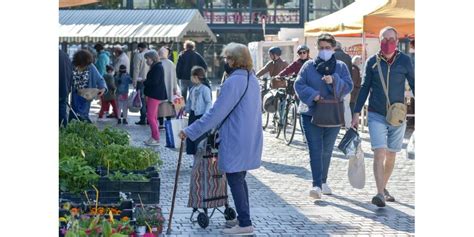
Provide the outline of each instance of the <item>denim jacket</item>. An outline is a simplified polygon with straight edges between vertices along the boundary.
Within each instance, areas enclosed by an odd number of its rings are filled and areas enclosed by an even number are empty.
[[[115,84],[117,88],[116,93],[118,95],[128,94],[129,88],[129,84],[133,83],[132,82],[132,80],[129,74],[126,73],[119,76],[117,75],[115,79]],[[120,80],[120,84],[119,82]]]
[[[189,96],[190,95],[185,107],[186,112],[190,113],[192,110],[196,116],[201,115],[209,111],[212,105],[211,94],[211,90],[206,86],[202,84],[198,85],[194,85],[190,90]]]

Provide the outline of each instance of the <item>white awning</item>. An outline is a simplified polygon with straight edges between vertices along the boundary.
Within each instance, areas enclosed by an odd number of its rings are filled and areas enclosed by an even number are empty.
[[[187,39],[191,39],[198,42],[207,41],[211,41],[216,42],[216,38],[197,9],[167,9],[163,10],[59,10],[59,42],[77,43],[86,42],[94,43],[98,42],[109,43],[120,43],[143,42],[151,43],[168,42],[181,42]]]

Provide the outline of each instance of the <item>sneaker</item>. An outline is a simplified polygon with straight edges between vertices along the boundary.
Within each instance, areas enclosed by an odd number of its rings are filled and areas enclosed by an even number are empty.
[[[237,225],[231,228],[225,229],[224,229],[222,233],[224,234],[231,235],[253,235],[254,228],[252,227],[254,226],[241,227],[238,225]]]
[[[147,125],[147,122],[145,121],[139,121],[134,123],[137,125]]]
[[[373,204],[379,207],[385,207],[385,199],[384,195],[380,194],[378,194],[372,198],[372,204]]]
[[[121,124],[122,123],[120,118],[119,120],[118,118],[118,120],[117,124]]]
[[[239,223],[238,219],[236,218],[232,220],[227,220],[225,224],[225,228],[231,228],[238,225]]]
[[[332,191],[329,186],[325,183],[323,183],[322,186],[322,194],[327,195],[331,195],[332,193]]]
[[[128,123],[126,119],[123,119],[123,124],[125,125],[129,124]]]
[[[108,118],[116,118],[118,117],[114,114],[110,114],[110,115],[105,116]]]
[[[320,188],[316,186],[317,187],[313,187],[311,190],[310,189],[309,196],[316,199],[321,199],[321,188]]]
[[[395,198],[389,193],[387,189],[384,189],[384,193],[385,199],[387,202],[395,202]]]
[[[152,138],[151,138],[143,143],[145,143],[145,145],[152,146],[159,146],[160,143],[158,143],[160,142]]]

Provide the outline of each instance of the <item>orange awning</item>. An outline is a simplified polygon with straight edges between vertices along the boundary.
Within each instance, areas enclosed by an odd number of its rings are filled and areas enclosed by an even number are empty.
[[[97,3],[101,1],[99,0],[59,0],[59,8],[72,7],[84,5],[95,3]]]
[[[401,38],[402,36],[414,34],[414,0],[356,0],[355,2],[340,10],[329,15],[313,21],[305,23],[305,36],[316,36],[325,32],[330,33],[336,36],[359,36],[365,33],[371,36],[378,36],[380,30],[387,26],[392,26],[396,28]]]
[[[396,28],[398,32],[400,37],[404,37],[415,33],[415,26],[414,22],[415,18],[414,4],[414,0],[391,0],[388,4],[381,8],[365,16],[364,17],[364,32],[368,33],[377,34],[380,30],[386,26],[391,26]]]

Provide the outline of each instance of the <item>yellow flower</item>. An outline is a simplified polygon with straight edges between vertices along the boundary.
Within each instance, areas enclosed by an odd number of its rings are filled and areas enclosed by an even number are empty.
[[[129,217],[125,216],[121,218],[122,223],[123,222],[125,222],[129,221]]]
[[[59,220],[61,222],[67,222],[67,219],[64,217],[60,217]]]

